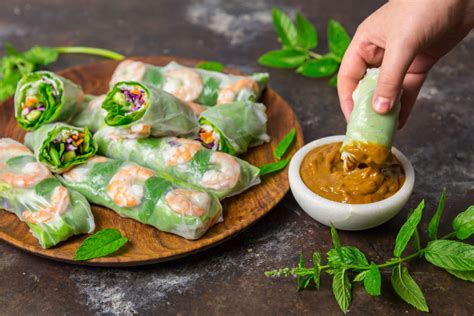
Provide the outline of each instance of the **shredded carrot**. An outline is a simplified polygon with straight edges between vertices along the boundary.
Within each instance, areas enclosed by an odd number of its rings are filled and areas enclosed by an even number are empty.
[[[76,142],[76,146],[78,146],[85,140],[82,138],[80,139]]]
[[[139,94],[139,90],[137,89],[133,89],[135,90],[131,90],[131,93],[137,95]]]
[[[71,137],[73,140],[77,140],[78,138],[78,136],[74,134],[72,135],[71,136]]]

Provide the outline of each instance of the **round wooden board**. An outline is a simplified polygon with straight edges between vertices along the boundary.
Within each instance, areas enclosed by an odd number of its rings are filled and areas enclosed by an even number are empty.
[[[266,214],[282,199],[289,189],[287,167],[284,171],[263,177],[262,183],[239,195],[223,201],[224,213],[224,221],[214,226],[200,240],[190,241],[172,234],[161,232],[152,227],[130,219],[122,218],[111,210],[96,205],[92,205],[97,231],[106,228],[117,228],[130,240],[128,244],[112,256],[95,259],[85,262],[73,261],[74,252],[87,236],[75,236],[55,247],[48,249],[41,248],[36,240],[31,234],[26,224],[12,214],[0,209],[0,239],[34,254],[55,260],[78,264],[100,266],[131,266],[148,264],[171,260],[192,254],[223,242],[248,227]],[[303,145],[303,136],[300,124],[290,106],[272,88],[267,88],[260,101],[267,106],[268,124],[268,133],[271,137],[271,142],[252,149],[242,158],[257,166],[274,161],[273,150],[278,142],[294,127],[296,128],[296,140],[290,151],[291,155]],[[111,61],[79,66],[60,71],[59,74],[81,85],[86,93],[98,95],[107,92],[109,79],[118,62]],[[0,138],[9,137],[23,142],[25,132],[17,126],[14,116],[13,105],[13,97],[0,104]],[[195,60],[163,56],[133,57],[154,65],[164,65],[173,60],[188,66],[195,66],[200,60]],[[226,68],[224,72],[242,74],[237,70]]]

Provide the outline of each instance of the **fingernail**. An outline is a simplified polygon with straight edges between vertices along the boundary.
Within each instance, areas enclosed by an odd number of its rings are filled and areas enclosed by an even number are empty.
[[[384,113],[388,112],[391,108],[392,106],[392,102],[390,99],[383,97],[377,96],[374,103],[374,108],[376,112],[380,113]]]

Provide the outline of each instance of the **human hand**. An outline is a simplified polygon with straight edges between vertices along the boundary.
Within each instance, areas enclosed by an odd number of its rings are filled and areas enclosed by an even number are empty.
[[[399,123],[400,129],[405,124],[423,83],[432,66],[466,36],[474,25],[474,0],[392,0],[385,4],[366,19],[358,28],[343,58],[338,75],[338,92],[342,111],[347,121],[353,108],[352,93],[368,67],[380,67],[380,75],[372,103],[375,111],[381,114],[388,113],[399,96],[402,89]]]

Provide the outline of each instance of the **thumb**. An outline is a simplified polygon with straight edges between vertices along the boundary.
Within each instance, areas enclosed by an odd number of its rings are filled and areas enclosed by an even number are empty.
[[[374,97],[372,103],[374,109],[377,113],[384,114],[389,112],[392,108],[399,95],[404,79],[410,65],[414,59],[414,53],[408,49],[403,43],[394,43],[386,48],[380,69],[379,79],[374,93]]]

